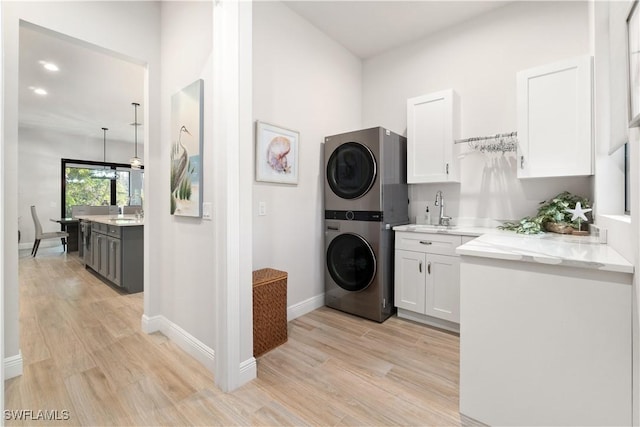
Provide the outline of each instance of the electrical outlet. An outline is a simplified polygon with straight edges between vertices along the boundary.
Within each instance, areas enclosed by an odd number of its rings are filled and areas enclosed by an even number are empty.
[[[259,206],[258,215],[261,216],[266,216],[266,202],[259,202]]]
[[[210,202],[203,202],[202,208],[203,210],[202,218],[205,220],[212,220],[212,203]]]

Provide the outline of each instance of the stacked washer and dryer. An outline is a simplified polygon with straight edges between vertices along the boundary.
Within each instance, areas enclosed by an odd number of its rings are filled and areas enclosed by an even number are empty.
[[[393,226],[408,223],[408,189],[406,181],[406,138],[380,127],[326,137],[324,146],[325,164],[325,281],[325,304],[329,307],[372,320],[382,322],[393,314],[393,263],[394,241]]]

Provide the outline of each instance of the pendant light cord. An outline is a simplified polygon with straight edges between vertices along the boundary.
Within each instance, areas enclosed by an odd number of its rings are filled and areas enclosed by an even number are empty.
[[[106,163],[106,131],[109,129],[104,127],[102,128],[103,132],[103,163]],[[103,169],[107,168],[105,167],[107,166],[103,164]]]

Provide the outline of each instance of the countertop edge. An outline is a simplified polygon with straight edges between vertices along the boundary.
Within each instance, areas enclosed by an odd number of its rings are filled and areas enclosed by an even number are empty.
[[[124,215],[77,215],[75,218],[77,219],[115,226],[122,227],[140,226],[144,226],[144,219],[139,220],[133,215],[126,214]],[[116,220],[121,220],[124,222],[119,222]]]

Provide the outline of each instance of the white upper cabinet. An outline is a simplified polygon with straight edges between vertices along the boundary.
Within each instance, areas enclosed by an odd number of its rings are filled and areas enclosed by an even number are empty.
[[[416,183],[459,182],[459,162],[457,157],[454,153],[454,141],[459,135],[459,104],[457,94],[451,89],[407,99],[407,183]]]
[[[522,71],[517,74],[517,89],[518,143],[517,172],[518,178],[527,178],[593,175],[592,108],[592,61],[590,56],[584,56]]]

